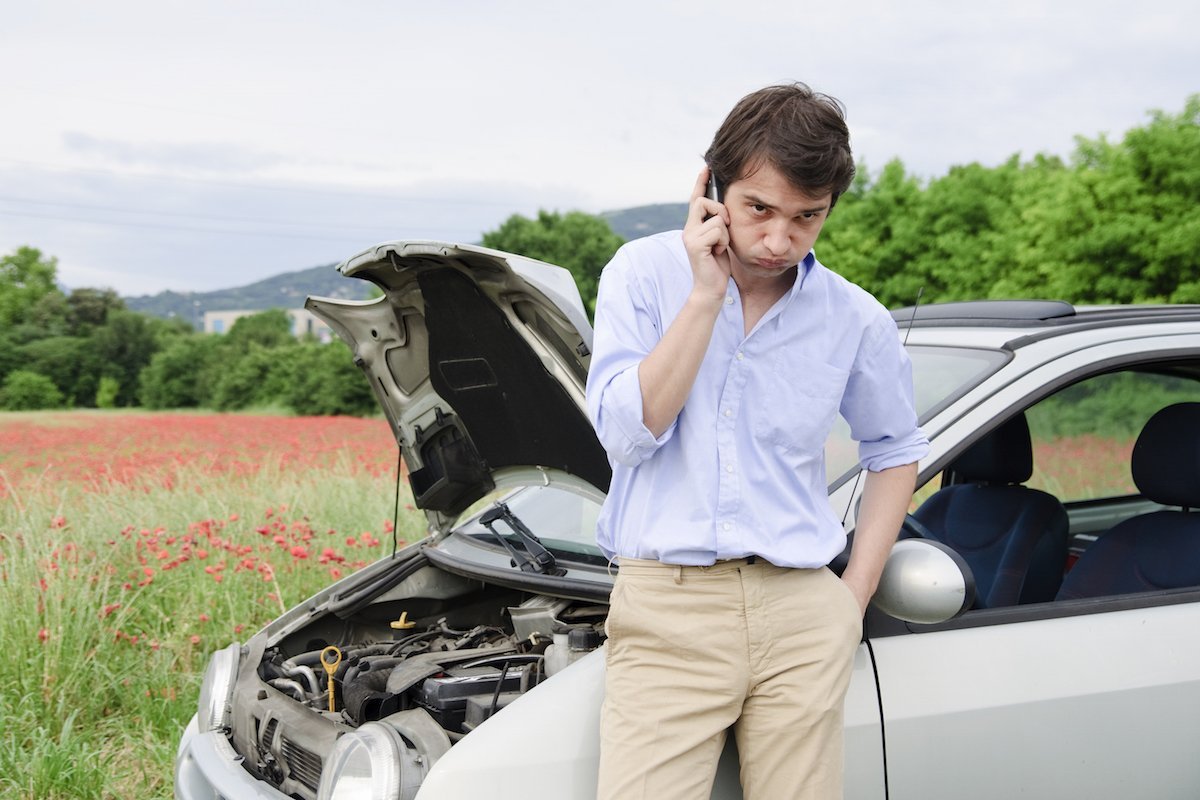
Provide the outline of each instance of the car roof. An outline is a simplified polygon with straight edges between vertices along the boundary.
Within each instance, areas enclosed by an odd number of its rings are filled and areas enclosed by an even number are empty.
[[[1200,305],[1156,305],[1148,304],[1075,306],[1067,302],[1047,300],[984,300],[930,304],[900,308],[890,312],[902,332],[926,329],[940,340],[952,330],[957,335],[970,330],[972,343],[990,342],[1011,350],[1049,338],[1081,331],[1160,323],[1200,322]],[[929,341],[929,337],[921,336],[922,340]]]

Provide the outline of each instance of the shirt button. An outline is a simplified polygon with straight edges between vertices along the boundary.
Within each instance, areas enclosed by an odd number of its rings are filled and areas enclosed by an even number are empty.
[[[723,530],[728,531],[731,529],[731,525],[729,522],[725,522],[722,526]]]
[[[725,470],[729,473],[733,473],[734,469],[733,465],[727,465]]]
[[[734,301],[733,297],[731,296],[726,296],[725,300],[725,304],[728,305],[732,305]]]
[[[726,408],[723,413],[725,417],[731,417],[732,413],[731,409],[727,408]]]
[[[739,362],[740,361],[744,359],[744,354],[741,350],[736,353],[736,358]]]

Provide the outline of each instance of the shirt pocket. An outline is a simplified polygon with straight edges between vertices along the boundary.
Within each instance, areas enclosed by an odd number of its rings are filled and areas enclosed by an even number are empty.
[[[822,450],[837,415],[849,376],[849,371],[799,354],[781,351],[773,361],[770,373],[763,378],[763,401],[759,407],[754,429],[756,438],[763,443],[790,451],[816,453]]]

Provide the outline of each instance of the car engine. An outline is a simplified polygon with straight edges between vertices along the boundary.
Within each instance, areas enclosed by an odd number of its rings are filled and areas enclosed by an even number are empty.
[[[430,766],[453,745],[496,713],[602,643],[607,604],[528,593],[462,578],[426,564],[406,570],[409,574],[395,586],[366,603],[335,614],[336,600],[314,610],[306,622],[281,636],[264,639],[253,676],[244,672],[238,681],[231,741],[249,772],[290,796],[315,800],[322,772],[339,737],[368,723],[382,724],[397,732],[406,789],[402,796],[412,795]]]

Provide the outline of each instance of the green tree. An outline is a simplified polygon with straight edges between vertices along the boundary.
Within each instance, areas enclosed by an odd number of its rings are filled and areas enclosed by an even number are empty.
[[[104,325],[96,328],[90,339],[94,355],[102,365],[101,373],[117,380],[121,388],[116,401],[120,407],[136,405],[140,373],[150,362],[158,348],[157,329],[163,323],[136,312],[123,310],[110,312]],[[99,375],[91,389],[93,395],[98,387]]]
[[[67,324],[72,335],[85,335],[106,323],[109,314],[114,311],[122,311],[126,309],[125,303],[113,289],[78,288],[73,290],[66,299],[67,309]]]
[[[910,303],[926,280],[912,269],[923,245],[923,234],[918,221],[922,199],[922,189],[918,179],[907,174],[900,160],[893,160],[886,164],[876,180],[871,181],[866,167],[861,168],[855,185],[838,203],[828,218],[815,249],[822,262],[874,294],[886,305]]]
[[[9,410],[36,410],[62,407],[64,400],[63,396],[50,378],[30,370],[17,370],[8,374],[0,388],[0,407]]]
[[[223,369],[214,387],[211,405],[219,410],[233,410],[278,403],[287,395],[288,364],[286,354],[296,347],[264,347],[255,345]]]
[[[297,341],[291,330],[291,317],[283,309],[271,309],[254,314],[238,318],[221,340],[227,348],[238,353],[247,353],[254,347],[274,348],[294,345]]]
[[[590,316],[593,312],[600,273],[624,240],[614,232],[603,218],[577,211],[564,214],[539,210],[536,220],[517,215],[510,216],[497,230],[483,234],[483,246],[540,260],[566,268],[571,272]]]
[[[301,415],[367,415],[377,412],[378,408],[369,383],[362,371],[355,365],[349,348],[338,339],[328,344],[309,341],[281,353],[280,369],[287,388],[283,398],[291,409]]]
[[[22,360],[22,368],[36,372],[52,380],[68,403],[73,406],[93,406],[100,375],[104,366],[95,352],[90,341],[84,337],[66,336],[51,336],[26,343],[19,348]]]
[[[196,334],[176,337],[164,345],[163,349],[152,356],[149,364],[139,374],[138,398],[144,406],[154,409],[204,407],[210,405],[214,388],[223,370],[225,351],[219,338],[211,335]]]
[[[23,321],[15,327],[18,339],[26,343],[42,338],[73,335],[68,322],[69,310],[66,296],[61,291],[55,290],[41,296],[27,312]]]
[[[40,250],[23,245],[11,254],[0,257],[0,329],[23,323],[29,311],[43,296],[57,291],[56,282],[57,260],[53,258],[44,258]]]
[[[0,382],[11,372],[22,365],[23,356],[20,351],[21,347],[13,332],[0,326]]]
[[[120,391],[120,386],[118,381],[114,378],[105,376],[100,379],[95,399],[95,404],[97,408],[106,409],[116,408],[116,401]]]

